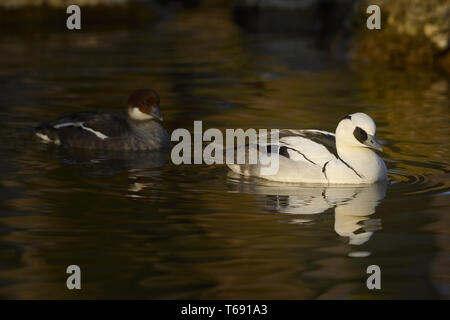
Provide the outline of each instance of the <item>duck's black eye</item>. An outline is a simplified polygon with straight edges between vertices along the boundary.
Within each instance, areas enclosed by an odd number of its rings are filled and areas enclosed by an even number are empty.
[[[362,143],[364,143],[367,139],[368,135],[367,134],[364,130],[359,127],[356,127],[353,133],[353,134],[358,141]]]

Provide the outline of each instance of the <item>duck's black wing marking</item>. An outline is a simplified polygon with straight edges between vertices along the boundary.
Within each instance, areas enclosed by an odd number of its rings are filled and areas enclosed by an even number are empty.
[[[306,161],[322,168],[322,172],[327,179],[326,169],[327,165],[331,160],[336,159],[340,161],[357,175],[358,177],[363,178],[363,176],[359,173],[350,165],[339,156],[337,151],[335,135],[329,132],[317,130],[302,130],[284,129],[278,131],[279,141],[279,147],[273,143],[263,147],[268,152],[277,152],[274,150],[278,150],[279,155],[295,161]],[[315,146],[319,145],[320,147],[311,147],[311,143]],[[296,139],[296,137],[304,138],[302,139]],[[257,146],[261,150],[261,146]]]
[[[354,169],[354,168],[341,158],[339,156],[337,152],[336,146],[335,135],[327,132],[316,130],[290,130],[295,131],[298,135],[308,139],[322,145],[340,161],[346,166],[354,172],[360,179],[364,177]],[[326,167],[328,162],[323,165],[322,170],[326,177]]]
[[[287,158],[291,158],[289,157],[291,156],[289,152],[294,152],[300,155],[307,161],[313,164],[317,165],[317,163],[316,163],[307,157],[305,154],[298,150],[287,146],[281,146],[279,150],[279,154]]]
[[[279,138],[281,139],[286,137],[299,136],[310,140],[325,147],[327,150],[337,158],[339,158],[336,147],[335,135],[331,133],[323,131],[317,130],[280,130]]]
[[[299,155],[309,162],[316,164],[314,161],[309,158],[307,153],[302,150],[302,140],[295,140],[295,137],[299,137],[307,139],[326,148],[327,151],[334,157],[338,158],[334,134],[323,131],[315,130],[302,130],[284,129],[278,131],[279,137],[279,147],[274,144],[269,144],[263,148],[267,148],[267,152],[276,152],[277,149],[280,155],[291,159],[291,152]],[[258,145],[259,150],[262,147]]]
[[[304,161],[322,167],[326,162],[337,158],[337,153],[335,143],[335,138],[334,134],[328,132],[316,130],[300,130],[284,129],[279,131],[280,155],[288,158],[294,161]]]
[[[327,132],[316,130],[299,130],[299,135],[309,139],[326,147],[328,151],[334,155],[341,162],[355,173],[359,178],[363,178],[361,174],[357,172],[354,168],[341,158],[339,156],[337,152],[336,146],[335,135]],[[323,167],[323,171],[326,177],[326,167],[327,163]]]
[[[326,167],[329,162],[328,160],[323,166],[322,168],[322,172],[327,180],[328,180],[328,177],[326,173]]]

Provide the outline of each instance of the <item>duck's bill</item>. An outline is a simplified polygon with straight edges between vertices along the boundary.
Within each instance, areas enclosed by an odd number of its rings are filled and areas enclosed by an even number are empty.
[[[154,118],[160,121],[163,121],[163,117],[159,109],[157,108],[152,108],[149,114]]]
[[[383,148],[379,141],[377,141],[377,140],[374,136],[368,135],[368,137],[364,143],[364,144],[370,148],[380,151],[383,151]]]

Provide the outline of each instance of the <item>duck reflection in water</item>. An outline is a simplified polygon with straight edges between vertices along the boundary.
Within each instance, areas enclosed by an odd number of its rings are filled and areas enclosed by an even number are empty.
[[[130,171],[162,167],[165,163],[169,150],[168,148],[154,151],[129,151],[123,152],[119,151],[97,150],[92,150],[77,148],[59,150],[58,158],[64,163],[69,164],[82,164],[87,165],[103,163],[102,167],[104,170],[100,173],[107,175],[113,175],[120,171],[126,170]]]
[[[119,176],[126,171],[130,182],[127,188],[128,193],[125,195],[132,198],[146,197],[144,190],[150,187],[160,179],[161,172],[160,168],[164,166],[169,152],[169,148],[153,151],[132,151],[122,152],[102,150],[93,150],[74,148],[68,149],[58,149],[58,157],[61,162],[68,165],[81,165],[85,168],[84,173],[89,176],[103,176],[108,177]]]
[[[386,181],[369,185],[318,186],[313,186],[275,183],[260,179],[254,181],[230,172],[229,176],[230,187],[235,191],[257,195],[259,201],[266,209],[284,214],[302,215],[302,219],[293,219],[288,222],[292,223],[307,224],[313,220],[304,216],[319,214],[334,208],[335,217],[334,230],[340,236],[349,238],[349,245],[360,245],[368,242],[374,232],[381,229],[381,220],[368,218],[375,212],[378,205],[384,198],[386,193]]]

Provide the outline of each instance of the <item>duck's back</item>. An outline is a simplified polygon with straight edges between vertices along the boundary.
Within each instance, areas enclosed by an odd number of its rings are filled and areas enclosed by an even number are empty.
[[[160,124],[154,121],[149,121],[142,123],[129,122],[124,111],[88,111],[65,115],[53,121],[48,122],[41,125],[36,128],[36,135],[46,141],[71,147],[90,149],[119,150],[152,150],[164,148],[167,143],[168,146],[168,134]]]

